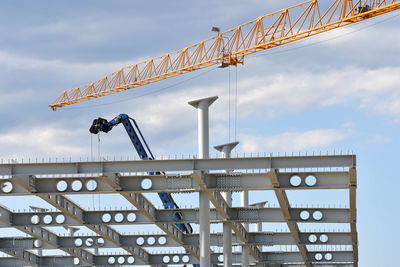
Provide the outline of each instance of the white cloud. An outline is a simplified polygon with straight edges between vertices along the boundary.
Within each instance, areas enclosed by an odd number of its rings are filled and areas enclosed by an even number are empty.
[[[374,110],[380,113],[385,114],[396,115],[400,115],[400,97],[398,96],[394,98],[389,98],[383,101],[378,103],[374,106]]]
[[[80,141],[84,131],[78,130],[69,131],[55,125],[50,125],[48,126],[37,126],[29,129],[23,128],[15,129],[9,132],[0,134],[0,145],[2,148],[0,156],[7,157],[21,156],[28,157],[37,157],[51,155],[52,157],[60,155],[67,156],[81,156],[89,154],[89,147],[85,147]]]
[[[116,17],[110,16],[106,18],[99,14],[92,14],[82,17],[72,17],[60,18],[49,21],[47,23],[30,25],[20,30],[19,34],[23,39],[28,40],[32,38],[44,38],[49,39],[49,42],[56,43],[59,47],[67,44],[71,46],[90,46],[97,47],[101,44],[109,43],[127,34],[136,35],[141,35],[151,28],[155,27],[153,20],[149,18],[139,14],[127,16],[123,15],[117,16]],[[127,27],[127,25],[141,25],[141,27]]]
[[[380,111],[379,107],[381,98],[386,99],[399,99],[395,93],[400,86],[400,68],[391,67],[376,69],[368,69],[352,67],[348,67],[343,69],[335,69],[320,73],[303,72],[297,73],[288,73],[272,76],[252,78],[243,80],[239,84],[241,94],[238,103],[241,116],[257,113],[257,109],[261,112],[266,112],[268,116],[275,115],[281,113],[294,112],[302,110],[314,110],[323,107],[346,103],[355,100],[359,101],[359,107],[366,109],[373,106],[376,111]],[[396,109],[396,104],[393,102],[393,108]]]
[[[132,64],[127,61],[122,62],[120,61],[112,62],[90,63],[70,62],[59,60],[50,60],[39,58],[23,56],[21,55],[4,51],[0,51],[0,63],[5,69],[18,70],[38,70],[45,71],[42,73],[53,73],[55,72],[70,77],[71,80],[79,80],[91,76],[95,76],[100,80],[99,73],[105,75],[122,67]]]
[[[241,150],[245,152],[274,151],[298,151],[316,148],[328,147],[346,138],[346,133],[342,131],[334,129],[316,129],[303,132],[286,132],[272,136],[262,136],[240,135],[241,145]]]
[[[33,99],[35,97],[35,93],[31,90],[25,90],[22,92],[18,91],[10,92],[1,92],[0,103],[1,107],[4,108],[7,106],[14,106],[18,103],[27,103],[24,101],[29,101]]]
[[[370,108],[370,104],[374,106],[376,111],[380,112],[379,103],[381,99],[389,99],[393,102],[393,95],[400,86],[400,68],[393,68],[367,69],[352,67],[342,69],[334,69],[319,73],[304,72],[283,74],[260,77],[248,77],[239,82],[238,112],[241,118],[258,114],[264,117],[270,117],[282,113],[289,113],[304,110],[313,110],[323,107],[347,103],[354,100],[358,100],[360,108]],[[192,87],[177,91],[142,98],[140,107],[134,107],[132,111],[137,117],[146,117],[144,123],[150,127],[164,127],[168,125],[180,125],[184,122],[193,119],[195,110],[188,105],[187,101],[207,96],[218,95],[219,99],[211,108],[210,119],[217,121],[226,121],[228,117],[228,93],[224,84],[213,84],[206,87]],[[235,116],[232,109],[231,117]],[[393,108],[397,107],[394,102]],[[233,106],[233,95],[231,104]]]

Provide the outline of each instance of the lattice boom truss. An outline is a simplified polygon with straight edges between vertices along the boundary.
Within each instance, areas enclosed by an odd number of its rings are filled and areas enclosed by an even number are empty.
[[[374,17],[399,9],[400,5],[399,0],[336,0],[327,2],[316,0],[308,0],[308,1],[280,11],[265,15],[208,39],[180,50],[125,67],[94,82],[84,86],[66,90],[49,106],[54,110],[61,107],[116,93],[173,77],[218,64],[232,65],[243,64],[245,56],[289,43]]]
[[[39,210],[34,212],[15,212],[4,207],[0,207],[0,227],[13,227],[25,233],[30,237],[18,238],[0,238],[0,250],[12,257],[0,258],[1,266],[93,266],[138,265],[164,266],[170,264],[197,264],[199,260],[199,234],[183,234],[176,228],[173,216],[177,210],[157,209],[142,193],[155,192],[188,193],[206,191],[214,207],[211,211],[211,223],[230,222],[233,232],[232,237],[233,245],[246,245],[250,250],[252,262],[259,266],[272,264],[309,266],[322,264],[358,266],[356,219],[356,155],[329,156],[254,157],[248,158],[160,160],[148,161],[117,161],[42,163],[0,163],[0,196],[34,195],[54,206],[58,211]],[[349,208],[301,208],[291,207],[285,190],[320,190],[349,189]],[[222,197],[221,191],[274,190],[280,208],[240,207],[229,207]],[[68,194],[112,194],[119,193],[134,206],[131,210],[85,210],[63,195]],[[163,230],[165,234],[122,235],[108,225],[154,224]],[[345,223],[350,225],[350,232],[300,232],[298,223]],[[85,226],[96,234],[88,236],[60,236],[45,228],[49,226]],[[290,232],[248,232],[241,223],[260,223],[286,223]],[[199,223],[199,212],[197,208],[185,208],[178,210],[183,214],[182,222]],[[183,247],[187,253],[151,253],[144,247]],[[60,249],[70,256],[41,256],[29,251],[36,249]],[[102,255],[91,252],[93,248],[121,248],[127,251],[120,255]],[[296,251],[261,251],[261,246],[297,246]],[[221,233],[211,234],[211,246],[222,246],[223,238]],[[221,253],[212,252],[211,257],[212,264],[221,265]],[[233,264],[241,264],[240,252],[233,253]],[[148,172],[165,171],[167,175],[147,175]],[[317,252],[311,248],[312,244],[327,248]],[[230,173],[222,173],[225,169],[237,170]],[[340,249],[348,246],[352,249]]]

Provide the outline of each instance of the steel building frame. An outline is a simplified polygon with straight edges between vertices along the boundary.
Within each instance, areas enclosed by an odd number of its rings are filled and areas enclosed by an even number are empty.
[[[356,218],[356,155],[271,156],[265,155],[254,157],[220,158],[206,159],[176,159],[144,161],[129,160],[123,161],[31,162],[26,163],[13,161],[0,163],[0,196],[37,196],[52,205],[57,210],[13,211],[0,206],[0,228],[12,227],[26,233],[27,237],[0,237],[0,251],[11,256],[0,258],[1,266],[105,266],[140,265],[163,266],[170,264],[199,264],[199,234],[183,234],[175,225],[173,214],[177,211],[156,208],[142,193],[152,192],[187,193],[206,192],[213,206],[210,211],[210,223],[229,223],[232,228],[232,246],[246,246],[250,252],[251,264],[258,266],[310,266],[317,265],[358,266]],[[343,208],[314,206],[292,207],[285,192],[291,190],[333,190],[347,189],[349,193],[349,207]],[[85,210],[64,195],[77,194],[117,194],[121,195],[132,204],[132,210]],[[275,194],[280,207],[230,207],[222,196],[221,192],[257,191],[272,190]],[[152,224],[158,226],[165,234],[143,234],[123,235],[108,225]],[[319,231],[301,232],[298,223],[348,224],[351,231],[345,232]],[[85,226],[96,234],[85,236],[61,236],[45,229],[49,226]],[[286,223],[290,232],[251,232],[245,229],[243,223]],[[182,222],[199,224],[199,208],[181,208]],[[92,248],[122,248],[127,252],[117,255],[104,255],[92,252]],[[44,256],[33,252],[39,249],[61,249],[69,256]],[[183,247],[187,253],[153,253],[148,247],[160,248]],[[210,235],[211,247],[223,247],[223,232]],[[211,264],[222,265],[221,252],[211,250]],[[265,251],[262,246],[293,246],[292,251],[281,250]],[[232,258],[233,265],[241,265],[241,252],[234,252]],[[146,173],[164,171],[167,175],[150,175]],[[299,180],[297,184],[293,182],[294,177]],[[318,246],[321,250],[316,250],[312,247]]]

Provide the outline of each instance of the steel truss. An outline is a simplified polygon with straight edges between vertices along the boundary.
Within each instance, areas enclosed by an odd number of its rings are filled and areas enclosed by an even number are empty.
[[[232,227],[232,246],[248,246],[252,263],[258,266],[291,265],[309,266],[322,264],[358,266],[356,219],[356,155],[278,156],[231,158],[136,161],[116,161],[25,163],[9,162],[0,164],[0,196],[37,196],[52,205],[57,210],[13,211],[0,206],[0,228],[13,227],[25,233],[30,237],[0,238],[0,250],[11,256],[0,258],[1,266],[96,266],[139,265],[164,266],[168,264],[199,264],[199,234],[182,234],[175,225],[174,214],[177,210],[166,210],[158,208],[145,197],[142,193],[155,192],[185,193],[206,192],[213,206],[210,212],[211,223],[229,223]],[[349,207],[342,208],[309,206],[305,207],[292,207],[286,194],[287,190],[333,190],[347,189],[349,193]],[[78,194],[113,194],[120,194],[133,205],[131,210],[86,210],[63,195]],[[230,207],[221,195],[221,192],[255,191],[272,190],[275,194],[280,207]],[[144,234],[124,235],[113,229],[110,225],[152,224],[158,226],[165,234]],[[350,232],[329,232],[323,231],[301,232],[298,223],[329,223],[349,225]],[[248,232],[241,223],[261,223],[286,223],[290,232]],[[60,236],[46,229],[50,226],[85,226],[96,234],[86,236]],[[179,210],[182,214],[182,222],[199,224],[199,209],[185,207]],[[33,252],[38,249],[60,249],[70,256],[42,256]],[[183,247],[187,253],[152,253],[146,247],[164,248]],[[123,248],[126,252],[122,254],[103,255],[92,251],[93,248]],[[210,235],[211,247],[223,247],[222,232]],[[221,253],[211,251],[211,264],[221,265]],[[292,252],[278,249],[270,251],[263,250],[263,247],[293,246]],[[241,252],[233,252],[232,262],[236,265],[241,265]],[[167,175],[148,175],[147,173],[164,171]],[[323,250],[316,250],[312,247],[317,246]],[[236,171],[224,173],[228,169]]]

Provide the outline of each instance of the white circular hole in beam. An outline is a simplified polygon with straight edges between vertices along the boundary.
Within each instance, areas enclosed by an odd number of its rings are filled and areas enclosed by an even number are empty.
[[[104,238],[98,238],[97,241],[97,245],[101,247],[104,246],[105,242]]]
[[[182,260],[184,263],[188,263],[190,259],[188,255],[184,255],[182,258]]]
[[[77,238],[76,240],[75,238],[74,245],[77,247],[79,247],[83,245],[83,242],[81,238]]]
[[[119,213],[115,214],[114,218],[115,222],[120,223],[124,220],[124,215],[122,213]]]
[[[305,178],[305,182],[307,186],[312,187],[316,185],[317,183],[317,178],[313,175],[309,175]]]
[[[300,212],[300,216],[301,220],[305,221],[309,219],[310,218],[310,214],[307,210],[303,210]]]
[[[116,261],[114,257],[109,257],[108,260],[109,265],[110,264],[114,264]]]
[[[169,263],[170,261],[170,257],[168,256],[164,256],[162,260],[163,260],[163,263]]]
[[[93,246],[94,242],[93,238],[87,238],[85,242],[86,246],[90,247]]]
[[[73,260],[73,264],[76,265],[78,265],[80,263],[80,259],[75,257]]]
[[[314,220],[318,221],[322,220],[323,216],[323,213],[321,211],[317,210],[315,211],[314,211],[312,215]]]
[[[296,187],[300,186],[302,180],[300,176],[296,175],[292,175],[294,176],[291,176],[289,181],[291,186]]]
[[[72,182],[71,187],[73,191],[77,192],[81,190],[83,185],[82,186],[82,182],[80,180],[76,180]]]
[[[7,181],[3,183],[1,187],[1,189],[4,193],[8,193],[12,192],[13,188],[13,184],[11,182]]]
[[[104,223],[108,223],[110,222],[112,217],[111,216],[109,213],[104,213],[102,216],[102,220]]]
[[[315,243],[318,239],[316,235],[314,234],[310,234],[308,237],[308,241],[311,243]]]
[[[48,224],[52,223],[53,219],[54,218],[50,215],[45,215],[43,219],[44,224]]]
[[[143,190],[147,190],[151,189],[152,185],[152,180],[149,178],[144,178],[141,182],[141,187]]]
[[[320,261],[322,260],[323,256],[321,253],[316,253],[314,257],[315,257],[315,260]]]
[[[118,257],[118,260],[117,260],[119,264],[124,264],[125,262],[125,258],[122,256]]]
[[[322,243],[327,243],[329,239],[327,234],[321,234],[319,238]]]
[[[34,247],[38,248],[41,247],[42,247],[43,243],[43,241],[38,239],[37,238],[34,242]]]
[[[65,222],[65,216],[61,214],[60,214],[56,216],[56,223],[61,224]]]
[[[332,253],[326,253],[324,256],[325,260],[330,261],[334,258],[333,257]]]
[[[130,222],[134,222],[136,219],[136,214],[134,213],[129,213],[127,216],[127,221]]]
[[[165,245],[167,241],[165,237],[163,236],[162,236],[158,238],[158,243],[161,245]]]
[[[57,191],[62,192],[66,191],[68,187],[68,185],[66,181],[64,180],[62,180],[58,182],[56,186],[57,190]]]
[[[147,238],[147,244],[150,245],[154,245],[156,241],[154,237],[150,236],[152,237]]]
[[[135,258],[133,256],[129,256],[127,259],[127,263],[129,264],[133,264],[135,262]]]
[[[97,182],[95,180],[91,179],[92,180],[88,180],[86,183],[86,187],[88,191],[93,191],[97,189]]]
[[[37,215],[33,215],[31,218],[31,223],[35,225],[39,224],[40,220],[40,217]]]
[[[136,243],[141,246],[142,245],[143,245],[145,241],[143,237],[139,237],[136,239]]]
[[[175,255],[175,257],[174,255],[172,259],[174,263],[178,263],[180,260],[179,256]]]
[[[224,257],[222,253],[221,255],[218,256],[218,260],[219,262],[223,262],[224,261]]]

